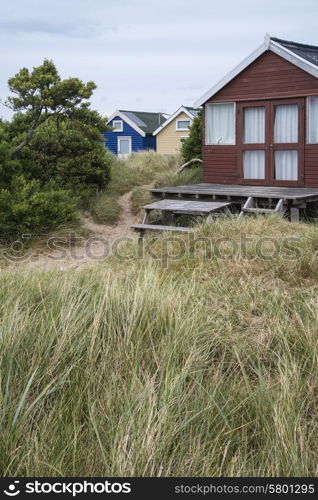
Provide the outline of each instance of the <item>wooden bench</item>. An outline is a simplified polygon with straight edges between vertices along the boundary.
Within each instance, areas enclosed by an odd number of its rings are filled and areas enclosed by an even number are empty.
[[[131,226],[131,228],[139,232],[147,230],[158,231],[163,231],[182,232],[192,232],[196,230],[197,229],[189,227],[173,226],[165,225],[145,224],[136,224]]]
[[[218,210],[223,209],[232,204],[229,202],[216,202],[184,200],[174,200],[164,199],[145,206],[143,207],[148,213],[154,210],[158,210],[164,212],[168,212],[176,214],[195,215],[208,215]]]
[[[187,227],[163,225],[154,223],[150,225],[149,221],[150,213],[155,210],[161,211],[163,213],[169,213],[175,215],[182,215],[205,216],[208,218],[212,218],[212,213],[231,205],[231,202],[210,202],[200,201],[178,200],[174,200],[164,199],[144,206],[145,214],[144,219],[142,224],[136,224],[131,226],[132,229],[139,232],[139,239],[143,238],[145,231],[160,231],[183,232],[191,232],[195,231],[195,228]]]

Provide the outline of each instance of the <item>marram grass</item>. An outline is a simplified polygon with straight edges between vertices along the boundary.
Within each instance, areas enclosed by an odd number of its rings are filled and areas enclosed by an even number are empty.
[[[219,221],[214,226],[204,225],[199,234],[216,241],[218,237],[238,239],[243,232],[257,238],[297,238],[300,251],[295,260],[278,255],[269,260],[260,257],[253,242],[243,257],[228,250],[223,260],[214,254],[205,260],[199,244],[192,255],[173,260],[163,269],[157,259],[148,257],[122,262],[114,257],[104,263],[83,271],[45,272],[20,267],[3,270],[0,277],[0,467],[2,476],[306,476],[317,475],[318,351],[318,267],[315,253],[318,247],[317,228],[309,225],[293,224],[275,218]]]

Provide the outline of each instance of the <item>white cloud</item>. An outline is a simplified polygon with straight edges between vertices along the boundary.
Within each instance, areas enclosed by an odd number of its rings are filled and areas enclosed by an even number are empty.
[[[28,0],[17,0],[13,3],[3,5],[0,19],[1,67],[0,94],[2,99],[8,94],[5,82],[23,66],[32,67],[38,65],[45,57],[53,59],[63,77],[77,76],[86,81],[94,80],[98,86],[92,103],[100,112],[109,114],[116,108],[165,111],[172,112],[182,104],[189,105],[262,42],[264,35],[267,31],[279,37],[318,44],[316,25],[318,10],[318,0],[269,0],[263,3],[252,0],[173,0],[122,0],[118,3],[111,0],[71,0],[67,2],[63,0]],[[0,105],[0,115],[8,116],[8,112]]]

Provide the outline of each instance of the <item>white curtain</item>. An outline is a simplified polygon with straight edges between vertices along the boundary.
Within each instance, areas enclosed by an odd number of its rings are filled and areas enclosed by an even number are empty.
[[[243,156],[243,161],[244,179],[265,179],[265,151],[244,151]]]
[[[288,104],[286,105],[279,105],[275,106],[274,136],[274,143],[294,143],[298,142],[298,104]]]
[[[286,151],[275,151],[275,177],[277,180],[294,181],[298,181],[298,152],[293,150]]]
[[[231,145],[235,144],[235,130],[234,103],[222,103],[218,104],[206,104],[206,145]]]
[[[310,144],[318,144],[318,96],[308,96],[307,109],[307,142]]]
[[[250,144],[253,143],[265,143],[265,111],[264,107],[250,107],[244,109],[244,143]]]

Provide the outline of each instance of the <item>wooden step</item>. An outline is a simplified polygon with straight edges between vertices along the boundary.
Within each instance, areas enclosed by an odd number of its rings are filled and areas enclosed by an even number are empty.
[[[135,230],[140,232],[143,231],[149,231],[147,230],[156,231],[164,231],[183,232],[193,232],[197,229],[189,227],[168,226],[164,225],[143,224],[136,224],[131,226],[131,228]]]
[[[268,208],[254,207],[254,201],[253,197],[249,197],[246,201],[240,212],[239,217],[240,218],[245,217],[243,216],[247,213],[264,214],[273,214],[275,213],[281,216],[283,216],[284,210],[284,199],[279,199],[276,204],[275,208]]]

